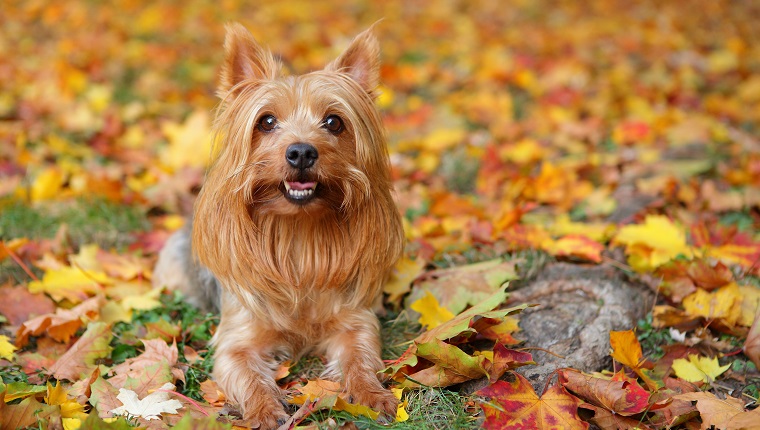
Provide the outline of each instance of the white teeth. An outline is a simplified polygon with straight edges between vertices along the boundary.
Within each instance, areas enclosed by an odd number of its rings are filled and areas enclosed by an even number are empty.
[[[288,188],[287,190],[289,195],[296,198],[301,198],[312,195],[314,191],[313,189],[301,190],[296,190]]]

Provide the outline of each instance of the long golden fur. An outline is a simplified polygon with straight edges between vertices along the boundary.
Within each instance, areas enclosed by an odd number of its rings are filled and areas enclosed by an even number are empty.
[[[221,287],[221,321],[213,340],[216,352],[213,376],[231,401],[239,405],[244,417],[259,422],[262,428],[273,428],[286,417],[274,377],[276,362],[281,357],[296,358],[307,351],[326,355],[328,362],[326,376],[340,379],[354,400],[394,417],[397,401],[380,383],[376,373],[382,368],[378,320],[372,311],[388,273],[402,252],[403,234],[400,218],[391,194],[390,167],[381,119],[374,105],[379,75],[379,45],[369,29],[355,38],[346,51],[323,70],[297,76],[282,76],[280,64],[239,24],[228,25],[219,95],[222,99],[215,125],[221,146],[196,203],[192,231],[192,253],[200,264],[211,272]],[[318,153],[311,168],[293,167],[287,159],[294,144],[310,144]],[[289,199],[285,184],[308,186],[315,197],[303,203]],[[329,116],[338,116],[342,128],[336,132],[325,127]],[[161,260],[177,259],[179,244],[162,253]],[[270,115],[276,119],[276,127],[270,130],[262,125],[263,118]]]

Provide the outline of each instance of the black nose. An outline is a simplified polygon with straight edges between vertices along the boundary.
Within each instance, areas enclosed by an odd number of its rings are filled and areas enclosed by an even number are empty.
[[[289,146],[286,151],[286,158],[289,164],[293,167],[302,170],[313,166],[318,156],[318,152],[316,148],[309,144],[301,143],[297,143]]]

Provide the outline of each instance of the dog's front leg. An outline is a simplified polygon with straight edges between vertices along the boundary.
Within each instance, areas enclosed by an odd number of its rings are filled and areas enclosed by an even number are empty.
[[[378,373],[383,367],[381,356],[381,346],[379,332],[379,323],[374,313],[368,309],[344,311],[339,318],[334,320],[328,329],[330,334],[321,345],[328,358],[328,366],[325,372],[326,376],[343,382],[344,390],[351,396],[351,402],[368,406],[381,413],[384,419],[393,419],[396,415],[398,401],[389,390],[384,388],[378,378]]]
[[[239,406],[244,419],[259,422],[259,429],[275,429],[289,417],[280,402],[281,394],[274,377],[277,363],[273,356],[282,345],[282,336],[251,316],[253,314],[233,299],[229,300],[226,296],[222,305],[221,320],[213,341],[216,348],[213,376],[220,388],[231,402]]]

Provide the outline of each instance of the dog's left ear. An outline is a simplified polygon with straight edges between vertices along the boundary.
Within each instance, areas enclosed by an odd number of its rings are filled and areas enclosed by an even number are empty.
[[[358,83],[373,98],[377,96],[376,90],[379,83],[380,55],[380,51],[379,44],[373,33],[373,26],[361,33],[354,39],[346,50],[335,60],[327,66],[325,70],[345,73]]]

